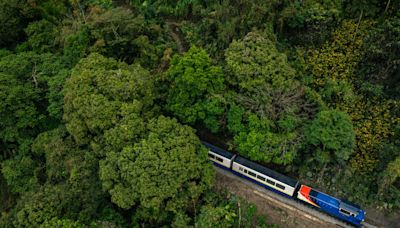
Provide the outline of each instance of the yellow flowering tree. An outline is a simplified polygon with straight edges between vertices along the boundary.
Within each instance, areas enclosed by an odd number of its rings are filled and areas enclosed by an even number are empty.
[[[365,54],[363,48],[365,38],[368,34],[369,30],[375,23],[367,20],[357,23],[353,21],[344,21],[339,29],[333,33],[331,41],[326,43],[321,49],[311,50],[307,53],[305,72],[312,76],[311,86],[317,90],[328,106],[335,108],[348,113],[352,120],[356,136],[356,144],[354,156],[350,160],[350,166],[356,171],[363,172],[372,170],[377,167],[380,150],[388,138],[394,134],[393,129],[394,124],[399,123],[399,118],[392,114],[394,109],[398,106],[398,102],[378,97],[365,97],[363,93],[359,90],[360,84],[357,73],[358,67]]]

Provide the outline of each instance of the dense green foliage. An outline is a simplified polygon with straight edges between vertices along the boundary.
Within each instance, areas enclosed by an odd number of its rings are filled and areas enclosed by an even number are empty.
[[[166,108],[185,123],[193,124],[199,121],[204,122],[205,126],[214,132],[218,130],[219,126],[218,117],[224,112],[221,102],[218,98],[222,93],[224,88],[224,81],[221,67],[212,66],[211,60],[205,51],[196,47],[192,47],[183,57],[176,56],[172,59],[170,67],[166,73],[167,78],[170,82],[170,88],[168,94]]]
[[[0,0],[0,201],[0,227],[125,227],[138,226],[213,227],[264,226],[265,218],[258,217],[254,206],[236,198],[217,193],[213,190],[214,175],[205,150],[195,132],[199,131],[212,139],[222,139],[234,151],[247,158],[268,165],[338,197],[345,197],[362,205],[397,212],[400,208],[400,2],[371,0],[248,1],[142,0],[123,1],[101,0]]]
[[[77,143],[81,145],[92,143],[92,144],[101,142],[103,135],[107,137],[107,131],[112,131],[112,128],[118,127],[118,123],[128,121],[127,118],[137,121],[142,113],[143,114],[151,108],[153,103],[153,85],[150,77],[148,71],[137,65],[128,65],[122,62],[118,62],[113,59],[108,59],[98,54],[94,53],[83,59],[74,67],[69,78],[64,87],[64,114],[63,118],[66,122],[66,127]],[[128,133],[132,137],[139,137],[141,134],[140,122],[130,126],[135,132]],[[117,133],[124,137],[128,136],[121,133]]]
[[[345,113],[337,111],[321,111],[305,130],[305,142],[313,146],[309,149],[314,153],[313,158],[320,163],[327,163],[333,161],[338,163],[342,163],[349,159],[349,158],[352,153],[355,146],[355,134],[349,116]]]
[[[110,193],[112,202],[124,209],[135,208],[136,213],[143,215],[137,220],[154,221],[155,224],[163,222],[178,212],[187,210],[188,203],[198,201],[201,193],[210,188],[213,180],[211,165],[207,160],[207,152],[201,145],[193,130],[186,126],[182,126],[174,120],[161,116],[157,119],[150,120],[147,126],[148,136],[131,146],[126,146],[120,151],[114,151],[107,153],[107,158],[100,163],[100,178],[103,182],[104,189]]]

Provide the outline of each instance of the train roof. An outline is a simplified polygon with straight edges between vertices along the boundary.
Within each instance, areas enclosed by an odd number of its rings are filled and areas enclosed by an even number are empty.
[[[234,162],[238,163],[254,170],[260,173],[264,174],[290,186],[295,187],[297,187],[296,186],[298,182],[297,180],[293,179],[282,174],[267,168],[263,166],[256,163],[250,161],[242,157],[238,156],[234,159]]]
[[[359,206],[353,203],[346,200],[341,200],[335,197],[322,192],[314,189],[310,187],[311,189],[310,194],[311,196],[316,198],[333,207],[338,208],[342,208],[348,211],[350,211],[356,214],[357,214],[364,210]],[[308,187],[309,186],[303,185],[304,186]]]
[[[204,141],[201,141],[203,144],[204,145],[213,152],[226,158],[231,159],[234,155],[234,154],[220,148],[210,144]]]
[[[312,188],[311,187],[310,194],[309,192],[311,198],[314,198],[334,208],[339,209],[340,204],[340,200],[332,196],[320,191],[316,190]]]

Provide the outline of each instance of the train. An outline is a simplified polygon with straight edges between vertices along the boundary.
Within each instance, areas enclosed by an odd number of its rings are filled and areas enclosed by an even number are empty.
[[[249,180],[257,184],[281,195],[291,199],[303,202],[347,223],[351,224],[357,227],[361,227],[365,217],[365,211],[359,206],[345,200],[341,200],[301,183],[294,179],[256,163],[238,155],[222,149],[202,140],[202,144],[208,149],[208,157],[216,166],[229,171],[241,177]]]

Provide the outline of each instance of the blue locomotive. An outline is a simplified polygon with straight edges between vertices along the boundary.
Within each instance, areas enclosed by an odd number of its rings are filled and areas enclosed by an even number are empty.
[[[349,202],[341,200],[301,184],[296,180],[260,165],[235,154],[229,152],[205,142],[201,142],[208,148],[208,158],[217,166],[230,171],[239,176],[245,178],[279,194],[289,198],[296,199],[318,208],[328,214],[358,227],[360,227],[365,218],[365,211],[358,206]]]

